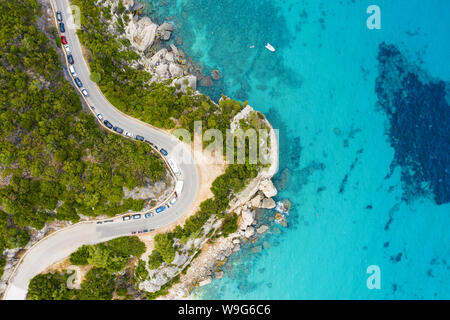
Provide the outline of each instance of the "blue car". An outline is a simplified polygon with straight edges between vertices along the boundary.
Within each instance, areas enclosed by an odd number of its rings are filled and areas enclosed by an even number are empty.
[[[165,149],[161,148],[160,150],[161,154],[163,154],[165,156],[169,155],[168,154],[168,153]]]
[[[153,213],[146,213],[145,216],[146,219],[152,217],[153,215]]]
[[[144,141],[144,137],[140,136],[141,135],[136,135],[135,139],[140,141]]]
[[[116,126],[112,129],[115,131],[120,134],[124,133],[123,132],[123,129],[119,127]]]
[[[65,31],[64,23],[62,22],[59,23],[60,32],[62,33],[66,32]]]
[[[158,208],[154,211],[157,213],[163,212],[166,208],[166,206],[162,206]]]
[[[104,120],[104,123],[106,126],[107,127],[110,129],[114,128],[113,127],[111,123],[107,120]]]
[[[74,79],[78,87],[81,88],[83,85],[81,81],[77,76],[75,79]]]
[[[74,64],[74,60],[72,55],[70,53],[67,57],[69,63],[73,65]]]
[[[60,11],[58,11],[56,12],[57,20],[61,22],[62,20],[62,16]]]

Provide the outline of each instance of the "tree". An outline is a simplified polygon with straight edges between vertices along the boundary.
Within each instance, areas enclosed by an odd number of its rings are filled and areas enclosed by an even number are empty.
[[[175,250],[173,246],[174,245],[173,241],[174,240],[169,238],[167,234],[159,234],[154,237],[156,250],[160,253],[161,256],[163,261],[167,263],[171,263],[174,260],[175,256]]]
[[[160,267],[163,262],[162,256],[161,255],[157,250],[153,250],[151,254],[148,258],[148,265],[149,269],[156,269]]]
[[[101,79],[101,74],[98,72],[91,72],[90,77],[91,80],[96,83],[99,83]]]

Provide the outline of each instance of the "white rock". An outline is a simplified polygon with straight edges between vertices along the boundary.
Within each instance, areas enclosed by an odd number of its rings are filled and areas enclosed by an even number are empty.
[[[174,62],[174,53],[170,51],[171,52],[167,52],[167,54],[165,56],[165,60],[169,62]]]
[[[251,225],[253,223],[255,216],[255,211],[247,208],[242,211],[242,227],[240,228],[244,229]]]
[[[158,27],[157,32],[159,35],[160,39],[164,40],[166,41],[170,39],[171,34],[174,29],[174,27],[172,24],[165,22]]]
[[[168,65],[164,64],[159,64],[155,69],[156,74],[160,77],[163,78],[168,78],[169,76],[169,72]]]
[[[259,208],[261,204],[261,199],[262,201],[263,196],[258,193],[250,202],[251,205],[256,208]]]
[[[199,284],[200,287],[203,286],[210,284],[212,282],[211,278],[207,278],[207,279],[200,281]]]
[[[128,10],[129,9],[134,6],[134,0],[120,0],[118,1],[122,1],[123,6]]]
[[[267,231],[268,229],[269,231],[269,227],[266,225],[262,225],[255,231],[259,234],[261,234]]]
[[[264,194],[267,198],[270,198],[276,195],[277,194],[277,190],[270,179],[267,179],[260,182],[259,188]]]
[[[268,209],[272,209],[276,207],[276,205],[275,201],[271,198],[264,198],[259,207],[261,208]]]
[[[174,63],[170,63],[169,66],[169,71],[172,77],[179,77],[183,75],[183,69],[181,67]]]
[[[254,235],[255,231],[253,227],[249,226],[245,231],[244,236],[247,238],[249,238]]]

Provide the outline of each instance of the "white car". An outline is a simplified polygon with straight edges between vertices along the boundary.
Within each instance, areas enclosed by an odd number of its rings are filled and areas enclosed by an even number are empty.
[[[99,120],[103,120],[103,118],[102,114],[98,113],[100,114],[97,114],[97,117]]]
[[[89,95],[87,90],[83,88],[81,91],[84,96],[86,97],[90,96]]]
[[[174,197],[174,198],[170,200],[169,205],[171,206],[175,204],[177,200],[177,197]]]
[[[133,137],[133,134],[130,132],[126,131],[125,134],[125,135],[129,137]]]
[[[77,77],[77,74],[73,65],[71,65],[70,64],[69,69],[70,72],[73,77]]]
[[[70,48],[68,44],[65,44],[64,47],[67,53],[70,54],[71,52]]]

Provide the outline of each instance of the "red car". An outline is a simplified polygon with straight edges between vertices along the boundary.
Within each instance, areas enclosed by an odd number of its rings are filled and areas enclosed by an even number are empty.
[[[67,41],[65,36],[61,36],[61,40],[62,44],[65,44],[63,45],[67,44]]]

